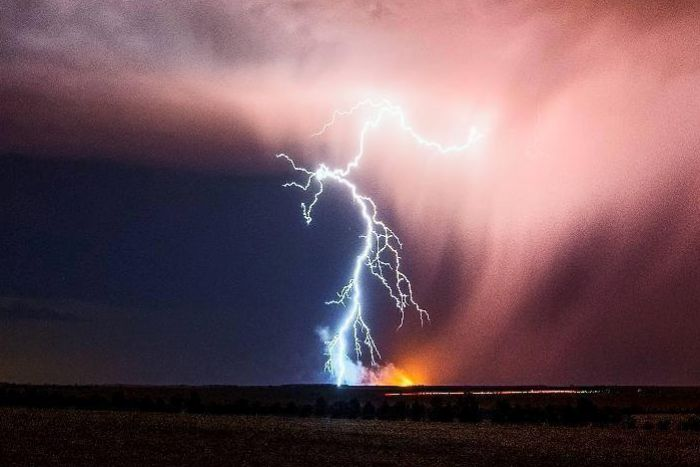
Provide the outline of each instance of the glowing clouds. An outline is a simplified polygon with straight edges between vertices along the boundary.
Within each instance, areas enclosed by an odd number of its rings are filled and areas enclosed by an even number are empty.
[[[379,207],[383,218],[400,233],[407,254],[403,265],[410,272],[422,307],[433,312],[430,329],[406,326],[397,340],[390,329],[377,331],[383,350],[404,365],[416,353],[422,357],[424,379],[431,383],[520,384],[624,383],[699,384],[698,257],[700,180],[700,52],[700,2],[478,1],[402,2],[204,1],[195,4],[99,2],[89,6],[62,2],[13,2],[0,21],[1,35],[8,38],[0,69],[1,143],[5,151],[122,158],[163,164],[277,172],[285,169],[268,155],[287,150],[302,168],[344,168],[357,151],[357,136],[374,109],[364,109],[318,137],[309,137],[337,106],[349,107],[362,98],[384,96],[402,105],[407,119],[426,138],[457,144],[468,141],[472,125],[486,135],[468,153],[444,157],[416,144],[396,121],[388,118],[379,138],[373,136],[362,165],[352,172],[352,182]]]

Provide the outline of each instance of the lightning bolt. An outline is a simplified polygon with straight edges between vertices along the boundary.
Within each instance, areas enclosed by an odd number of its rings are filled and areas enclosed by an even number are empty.
[[[363,311],[363,270],[367,269],[384,287],[400,314],[399,329],[403,325],[406,309],[415,309],[422,324],[431,317],[415,300],[412,283],[402,270],[400,252],[403,246],[397,234],[379,218],[377,206],[371,198],[360,193],[357,187],[349,178],[353,170],[358,167],[364,155],[367,135],[388,119],[396,120],[401,130],[421,146],[441,154],[466,151],[482,136],[475,127],[471,127],[466,143],[458,145],[444,145],[421,136],[408,122],[402,109],[386,99],[377,100],[365,99],[348,109],[334,111],[331,118],[313,137],[321,136],[341,118],[361,111],[369,111],[371,116],[363,122],[359,136],[357,154],[343,167],[333,168],[322,163],[314,170],[300,166],[287,154],[282,153],[275,156],[287,161],[295,172],[301,175],[300,181],[287,182],[282,186],[296,188],[310,194],[310,202],[301,202],[302,213],[307,225],[313,221],[313,211],[324,192],[327,183],[335,183],[345,188],[359,211],[364,222],[363,245],[355,260],[349,280],[337,294],[337,298],[325,303],[345,307],[344,317],[331,338],[325,341],[327,360],[324,369],[335,377],[335,382],[339,386],[347,382],[347,364],[351,361],[348,355],[348,342],[351,336],[357,363],[361,365],[363,350],[368,352],[370,365],[375,366],[381,355],[365,320]]]

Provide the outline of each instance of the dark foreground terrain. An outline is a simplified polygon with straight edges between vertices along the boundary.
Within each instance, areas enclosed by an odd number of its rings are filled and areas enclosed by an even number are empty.
[[[48,409],[2,408],[0,412],[0,465],[313,465],[322,464],[345,465],[633,465],[697,465],[700,460],[700,431],[630,429],[616,426],[594,427],[571,427],[535,425],[500,425],[484,422],[474,424],[317,418],[290,418],[270,416],[239,416]]]

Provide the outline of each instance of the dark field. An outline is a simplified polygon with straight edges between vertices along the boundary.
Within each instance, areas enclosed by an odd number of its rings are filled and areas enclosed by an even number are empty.
[[[0,384],[0,466],[14,465],[406,465],[700,465],[700,388],[619,387],[571,388],[341,387],[318,385],[257,387],[33,386]]]
[[[676,464],[697,465],[700,458],[700,432],[627,429],[619,427],[555,427],[531,425],[506,426],[487,423],[472,424],[315,418],[291,418],[264,416],[233,416],[70,410],[3,408],[0,412],[0,465],[312,465],[317,464],[350,465],[597,465],[605,464],[648,465]]]

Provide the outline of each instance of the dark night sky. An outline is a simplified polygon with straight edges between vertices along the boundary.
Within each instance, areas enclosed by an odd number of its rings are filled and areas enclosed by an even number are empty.
[[[239,177],[197,172],[127,166],[99,161],[44,160],[4,155],[0,171],[1,200],[2,240],[0,280],[2,300],[3,373],[10,380],[177,382],[261,382],[319,381],[322,362],[313,326],[332,323],[330,310],[319,306],[344,280],[340,267],[351,254],[359,225],[319,221],[317,229],[307,229],[298,211],[299,197],[282,189],[282,176]],[[344,205],[340,198],[323,212],[330,217]]]
[[[349,201],[331,188],[320,204],[312,226],[305,225],[299,207],[301,194],[280,187],[292,175],[273,155],[284,150],[307,164],[344,161],[354,152],[358,121],[349,118],[323,138],[309,138],[335,109],[368,97],[385,96],[401,104],[417,128],[443,141],[460,141],[472,124],[484,131],[483,143],[465,156],[442,159],[411,146],[392,127],[373,137],[356,182],[377,200],[384,217],[405,241],[404,266],[414,282],[418,300],[432,313],[432,324],[421,329],[413,313],[397,332],[398,316],[375,282],[368,290],[368,317],[385,360],[423,383],[486,384],[700,384],[700,92],[700,11],[697,2],[542,2],[446,1],[250,2],[207,0],[196,2],[71,2],[35,0],[3,2],[0,13],[0,382],[270,384],[328,381],[318,329],[336,325],[340,313],[323,305],[343,284],[360,241],[361,221]]]

